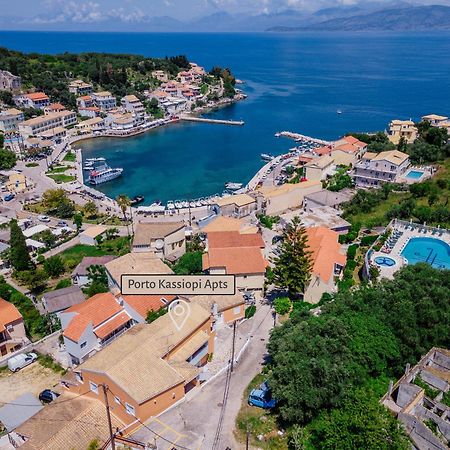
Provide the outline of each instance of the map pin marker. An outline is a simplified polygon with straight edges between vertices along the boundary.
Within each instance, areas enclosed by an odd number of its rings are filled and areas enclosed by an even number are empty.
[[[169,315],[171,319],[179,332],[186,322],[186,321],[190,314],[190,308],[189,303],[181,299],[177,299],[170,304],[168,310]]]

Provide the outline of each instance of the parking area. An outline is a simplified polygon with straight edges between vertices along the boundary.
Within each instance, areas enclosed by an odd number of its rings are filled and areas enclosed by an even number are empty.
[[[49,388],[60,393],[60,387],[59,382],[61,375],[48,368],[43,367],[38,361],[14,373],[10,372],[7,368],[0,371],[0,389],[2,402],[11,402],[24,393],[30,392],[37,397],[42,390]]]

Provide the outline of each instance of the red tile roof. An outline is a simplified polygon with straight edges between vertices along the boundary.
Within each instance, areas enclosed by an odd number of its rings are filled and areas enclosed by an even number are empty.
[[[45,93],[41,92],[37,92],[33,93],[25,94],[27,95],[25,96],[34,101],[37,100],[48,100],[48,96]]]
[[[123,300],[136,311],[139,315],[145,319],[149,311],[157,311],[166,305],[160,298],[164,298],[169,303],[177,297],[173,295],[159,296],[161,295],[122,295]]]
[[[103,339],[109,335],[116,330],[124,326],[127,322],[131,320],[131,317],[124,311],[119,314],[115,317],[110,320],[106,323],[95,330],[95,334],[96,334],[98,338]]]
[[[77,342],[78,340],[86,329],[89,323],[95,328],[118,313],[122,311],[122,308],[111,292],[97,294],[82,303],[75,305],[67,309],[66,312],[75,312],[77,314],[69,323],[63,333],[65,337]]]
[[[1,298],[0,299],[0,332],[5,331],[7,325],[19,320],[22,320],[22,316],[16,307],[11,303]]]
[[[322,146],[324,147],[320,147],[313,150],[313,152],[320,156],[330,154],[331,150],[331,148],[327,146]]]
[[[313,266],[312,270],[313,274],[319,276],[324,282],[328,283],[333,275],[335,262],[345,267],[346,261],[346,256],[341,251],[341,246],[338,242],[338,233],[325,227],[312,227],[306,229],[309,249],[312,253]]]
[[[208,241],[208,248],[218,248],[241,247],[251,247],[264,248],[265,244],[262,237],[259,233],[249,234],[242,234],[236,231],[224,231],[222,232],[211,232],[207,233]]]
[[[266,269],[267,265],[260,248],[256,247],[249,247],[231,248],[213,248],[209,249],[208,253],[203,254],[203,270],[207,270],[211,268],[225,268],[227,274],[245,274],[264,273]]]

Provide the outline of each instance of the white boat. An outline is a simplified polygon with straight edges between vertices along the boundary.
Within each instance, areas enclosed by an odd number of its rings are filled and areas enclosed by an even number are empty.
[[[183,201],[181,202],[182,208],[188,208],[189,206],[189,202],[187,201]]]
[[[172,210],[175,209],[175,205],[173,201],[168,201],[167,204],[167,208],[168,210]]]
[[[342,110],[338,109],[337,112],[337,114],[342,114]]]
[[[190,200],[189,205],[191,208],[195,208],[196,206],[195,201],[191,201]]]
[[[123,172],[123,168],[112,168],[108,167],[101,170],[94,170],[90,173],[88,181],[91,184],[96,185],[104,183],[112,180],[121,176]]]
[[[195,203],[196,207],[199,207],[203,206],[200,199],[196,200]]]
[[[263,153],[260,155],[262,160],[266,161],[270,161],[274,159],[275,158],[274,156],[270,154]]]
[[[85,159],[85,162],[88,163],[101,162],[105,162],[106,160],[106,159],[102,157],[97,157],[99,158],[89,158]]]
[[[175,200],[174,204],[175,208],[179,209],[182,208],[182,202],[179,200]]]
[[[207,206],[208,204],[208,199],[206,198],[202,198],[204,199],[200,199],[200,202],[202,206]]]
[[[225,188],[232,191],[241,189],[243,187],[243,183],[240,183],[229,182],[225,183]]]

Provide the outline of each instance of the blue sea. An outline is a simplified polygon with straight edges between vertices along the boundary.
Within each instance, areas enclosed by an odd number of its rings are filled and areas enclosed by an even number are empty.
[[[19,50],[51,53],[96,51],[133,53],[160,57],[183,54],[208,69],[215,65],[229,67],[238,78],[245,81],[243,88],[248,95],[247,100],[212,113],[213,117],[244,120],[246,126],[240,127],[200,124],[180,124],[168,126],[135,138],[93,140],[82,144],[86,156],[105,156],[111,165],[124,167],[124,176],[99,188],[112,197],[124,192],[131,196],[143,194],[147,204],[157,199],[168,200],[195,198],[221,192],[226,181],[247,182],[261,165],[260,153],[281,153],[293,146],[293,141],[274,137],[275,131],[288,130],[326,139],[334,139],[347,132],[384,130],[391,118],[416,119],[427,113],[450,114],[450,33],[403,34],[383,33],[224,33],[220,34],[166,33],[78,33],[0,32],[0,45]]]

